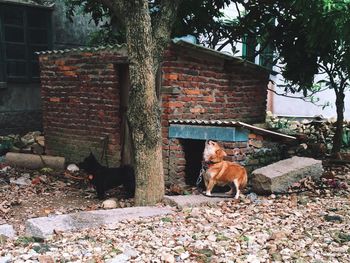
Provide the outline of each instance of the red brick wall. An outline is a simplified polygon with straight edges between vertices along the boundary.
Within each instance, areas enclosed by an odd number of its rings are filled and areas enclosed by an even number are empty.
[[[48,154],[64,156],[70,162],[79,162],[92,150],[99,159],[103,149],[102,139],[108,136],[109,140],[107,148],[109,164],[116,165],[120,160],[120,130],[119,97],[118,72],[114,65],[122,59],[119,55],[110,51],[101,51],[97,53],[86,52],[44,55],[40,56],[42,98],[43,106],[43,123],[46,140],[46,146]]]
[[[168,121],[172,119],[218,119],[222,120],[227,119],[232,119],[250,123],[260,123],[265,121],[265,117],[267,93],[266,87],[270,74],[266,71],[257,67],[246,66],[236,61],[227,61],[221,58],[215,57],[182,47],[172,45],[166,53],[162,68],[162,114],[164,161],[166,180],[171,181],[174,179],[183,177],[186,163],[183,147],[180,141],[176,139],[168,140]],[[239,147],[243,147],[242,143],[239,143]]]
[[[65,156],[71,163],[79,161],[93,150],[99,158],[102,151],[102,137],[109,136],[108,152],[110,165],[116,165],[120,163],[120,86],[118,72],[118,64],[126,62],[126,57],[114,51],[105,50],[96,52],[73,52],[61,54],[40,55],[44,128],[47,145],[47,150],[49,154]],[[176,139],[168,140],[168,120],[173,119],[234,119],[251,123],[264,122],[266,106],[266,86],[268,79],[268,73],[255,67],[249,67],[206,54],[173,45],[166,52],[162,68],[162,89],[161,87],[164,167],[167,181],[183,178],[186,164],[183,141]],[[244,148],[247,144],[238,143],[227,146],[229,152],[236,147]]]

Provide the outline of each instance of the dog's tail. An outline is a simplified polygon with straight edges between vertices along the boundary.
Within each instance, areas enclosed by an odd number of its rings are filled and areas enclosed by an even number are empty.
[[[242,190],[246,187],[248,179],[248,177],[247,172],[245,168],[243,168],[242,180],[239,186],[240,190]]]

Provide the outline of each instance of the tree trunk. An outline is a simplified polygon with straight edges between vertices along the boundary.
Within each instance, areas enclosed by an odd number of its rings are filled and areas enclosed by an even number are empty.
[[[342,89],[340,89],[336,94],[336,109],[337,113],[336,130],[333,139],[332,155],[334,156],[338,156],[341,149],[342,143],[343,126],[344,116],[344,103],[345,95]]]
[[[152,33],[151,20],[148,9],[148,1],[133,1],[131,0],[126,3],[126,33],[129,61],[130,78],[131,86],[127,116],[130,127],[134,157],[134,163],[136,179],[135,205],[145,205],[154,204],[162,200],[164,193],[164,180],[162,156],[162,142],[161,131],[160,108],[155,89],[156,73],[155,69],[159,67],[158,61],[154,61],[154,42],[152,38]]]

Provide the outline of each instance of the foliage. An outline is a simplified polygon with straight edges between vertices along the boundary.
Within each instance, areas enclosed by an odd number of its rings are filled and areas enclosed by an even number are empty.
[[[231,20],[225,19],[222,9],[233,1],[227,0],[186,0],[188,1],[183,1],[179,8],[177,19],[174,28],[173,37],[186,35],[188,34],[193,35],[204,45],[208,47],[215,48],[221,41],[225,40],[232,44],[236,38],[234,38],[237,20]],[[223,49],[223,46],[218,48]]]
[[[185,0],[180,4],[177,18],[174,25],[174,29],[172,33],[172,37],[177,37],[187,35],[193,35],[204,45],[208,47],[214,48],[218,46],[219,50],[229,44],[234,44],[241,34],[235,31],[242,29],[237,26],[238,20],[235,19],[231,20],[225,18],[222,9],[233,1],[229,0]],[[67,15],[70,19],[76,14],[80,12],[91,14],[94,21],[97,24],[103,23],[99,31],[93,34],[90,39],[90,45],[96,45],[118,43],[125,42],[125,29],[121,23],[110,13],[110,11],[102,6],[99,1],[75,0],[65,0],[67,8]],[[160,2],[159,0],[149,0],[149,8],[153,18],[157,13]]]
[[[281,59],[282,63],[281,71],[284,78],[288,80],[289,84],[286,89],[290,92],[296,92],[303,91],[304,96],[321,88],[333,89],[336,95],[337,117],[338,115],[337,131],[333,143],[333,153],[339,152],[341,144],[345,91],[350,85],[349,77],[350,61],[350,0],[313,0],[309,1],[295,0],[286,1],[282,0],[248,1],[243,1],[240,1],[247,13],[239,19],[241,27],[252,36],[256,37],[261,48],[260,53],[267,45],[271,45],[277,50],[277,59]],[[315,85],[314,80],[315,75],[324,73],[324,79]]]

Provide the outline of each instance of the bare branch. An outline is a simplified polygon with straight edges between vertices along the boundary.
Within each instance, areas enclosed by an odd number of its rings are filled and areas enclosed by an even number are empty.
[[[218,50],[216,51],[221,51],[225,46],[231,43],[231,39],[229,39],[224,42],[225,43],[220,44],[220,47],[216,49]]]
[[[325,88],[318,91],[314,91],[310,94],[305,97],[303,96],[294,96],[288,95],[285,93],[280,93],[271,88],[267,87],[267,90],[270,91],[279,96],[287,97],[288,98],[299,99],[304,101],[307,102],[314,104],[316,106],[323,106],[325,105],[318,104],[314,101],[311,100],[312,96],[320,92],[327,90],[329,88]]]
[[[241,19],[242,18],[241,15],[239,7],[237,2],[235,2],[235,6],[239,17]]]

